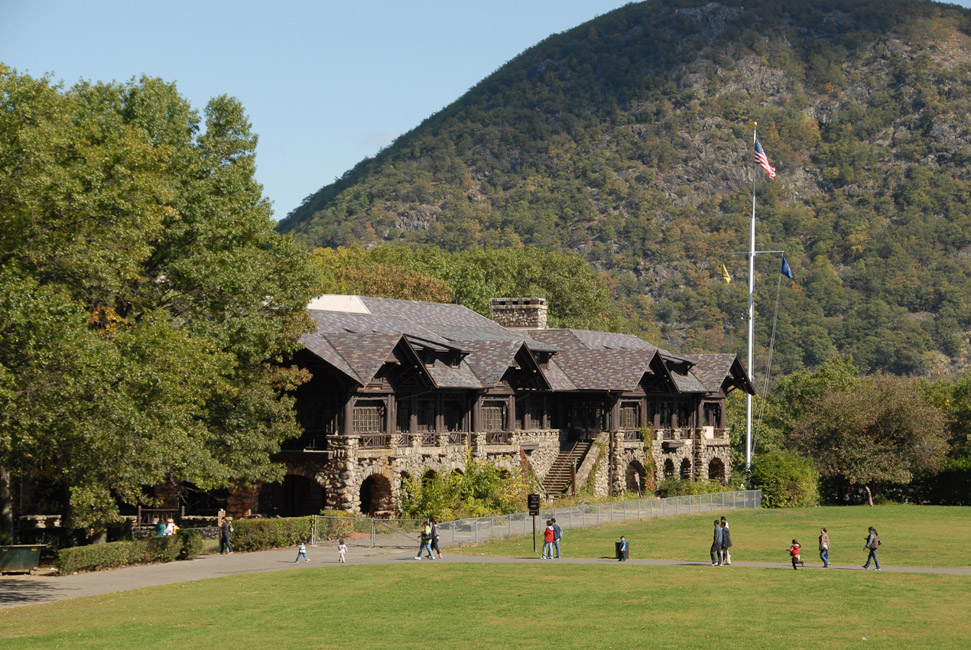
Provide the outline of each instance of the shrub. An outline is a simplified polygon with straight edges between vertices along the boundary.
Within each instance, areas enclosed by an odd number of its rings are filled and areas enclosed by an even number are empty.
[[[147,541],[124,541],[73,547],[60,549],[57,556],[57,568],[62,575],[71,574],[77,571],[93,571],[119,567],[142,562],[146,556],[147,546]]]
[[[177,535],[171,536],[162,536],[152,537],[144,541],[146,547],[143,559],[136,559],[133,563],[173,562],[181,552],[183,542],[181,537]]]
[[[676,478],[668,478],[659,482],[655,490],[655,494],[659,497],[667,497],[698,494],[705,494],[721,492],[730,490],[731,488],[716,481],[703,480],[695,481],[689,481]]]
[[[814,466],[808,458],[792,451],[773,451],[757,457],[753,463],[752,488],[762,490],[762,503],[764,507],[774,508],[791,507],[803,507],[819,505],[819,476]]]
[[[177,536],[181,543],[177,559],[182,560],[191,560],[198,556],[202,550],[204,545],[202,533],[198,530],[192,529],[180,529]]]
[[[311,539],[313,517],[300,517],[296,518],[253,519],[237,520],[233,522],[232,544],[235,550],[244,551],[255,551],[294,546],[302,539]]]

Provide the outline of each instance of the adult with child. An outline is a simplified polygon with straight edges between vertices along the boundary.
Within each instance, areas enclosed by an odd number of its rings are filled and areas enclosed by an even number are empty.
[[[829,564],[829,549],[830,541],[826,528],[821,528],[819,538],[819,556],[823,564],[823,568],[828,568]]]
[[[714,532],[712,544],[710,550],[711,562],[711,566],[721,566],[721,551],[723,535],[723,530],[718,519],[714,520]]]
[[[864,569],[868,569],[872,559],[875,565],[875,570],[879,571],[881,566],[877,557],[877,550],[881,543],[879,539],[878,534],[875,528],[871,526],[868,529],[868,534],[865,545],[865,550],[868,550],[868,556],[866,562],[862,567]]]
[[[730,531],[727,523],[723,517],[720,524],[722,531],[721,554],[721,562],[725,565],[730,565],[730,549],[732,545]]]
[[[551,519],[553,529],[554,537],[553,543],[556,551],[556,557],[558,560],[561,556],[560,547],[560,541],[563,536],[562,529],[558,525],[555,518]]]

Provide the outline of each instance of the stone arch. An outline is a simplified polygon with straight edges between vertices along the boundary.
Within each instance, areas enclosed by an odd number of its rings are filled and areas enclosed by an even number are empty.
[[[368,516],[386,518],[392,516],[393,508],[391,484],[388,478],[380,474],[372,474],[363,481],[360,490],[360,512]]]
[[[437,478],[438,474],[435,469],[429,469],[422,475],[423,481],[431,481]]]
[[[708,465],[708,479],[723,482],[725,481],[725,465],[722,459],[716,457],[711,459]]]
[[[691,480],[691,462],[688,458],[684,458],[681,462],[680,467],[680,478],[683,480]]]
[[[642,494],[645,488],[645,468],[640,462],[633,460],[628,465],[625,472],[626,491],[635,492],[638,494]]]
[[[673,460],[671,458],[667,458],[664,462],[663,467],[663,474],[665,479],[672,478],[675,476],[675,469]]]
[[[326,507],[326,493],[324,489],[316,480],[303,475],[290,473],[286,475],[281,483],[267,483],[262,486],[259,495],[259,513],[264,516],[294,517],[318,514]]]

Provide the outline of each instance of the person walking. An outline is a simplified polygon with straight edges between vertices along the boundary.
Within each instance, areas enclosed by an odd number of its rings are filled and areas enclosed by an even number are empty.
[[[431,519],[431,528],[430,532],[431,536],[431,550],[435,552],[439,561],[443,558],[439,546],[439,541],[440,537],[437,519]]]
[[[429,520],[425,520],[420,539],[421,544],[417,555],[414,559],[421,560],[423,551],[427,551],[428,555],[428,559],[433,560],[435,559],[431,549],[432,533],[431,523]]]
[[[730,533],[727,523],[723,517],[720,524],[722,531],[721,554],[721,562],[725,565],[730,565],[730,550],[732,543]]]
[[[338,563],[346,563],[345,556],[347,551],[347,547],[344,540],[340,538],[338,548],[339,558]]]
[[[868,569],[870,564],[871,558],[875,565],[875,570],[879,571],[881,566],[877,557],[877,550],[881,543],[876,530],[872,526],[868,528],[868,535],[866,540],[865,549],[869,551],[866,562],[862,568],[864,569]]]
[[[801,546],[796,539],[793,539],[788,551],[791,557],[792,565],[794,570],[797,570],[797,564],[798,564],[804,567],[804,563],[801,559]]]
[[[552,559],[552,552],[554,539],[555,535],[552,523],[552,521],[548,520],[546,521],[547,526],[544,533],[544,544],[542,552],[542,559]]]
[[[710,550],[711,562],[711,566],[721,566],[721,550],[723,530],[720,525],[720,521],[716,519],[714,522],[714,532],[712,544]]]
[[[826,528],[821,528],[819,538],[819,556],[823,564],[823,568],[828,568],[829,564],[829,549],[830,541]]]
[[[560,541],[563,536],[562,529],[558,525],[555,518],[551,519],[554,535],[554,545],[556,552],[556,557],[558,560],[561,556],[560,547]]]
[[[720,519],[722,527],[723,527],[725,532],[729,537],[729,541],[730,543],[729,525],[725,516],[722,516]],[[730,548],[726,549],[725,556],[722,561],[727,565],[731,565],[731,561]],[[731,545],[729,542],[729,548]]]
[[[232,521],[232,517],[227,516],[223,518],[219,525],[220,525],[220,554],[226,553],[231,554],[234,552],[231,544],[231,533],[233,532]]]
[[[305,561],[309,563],[309,558],[307,557],[305,540],[302,538],[298,546],[298,555],[294,562],[299,562],[302,557]]]

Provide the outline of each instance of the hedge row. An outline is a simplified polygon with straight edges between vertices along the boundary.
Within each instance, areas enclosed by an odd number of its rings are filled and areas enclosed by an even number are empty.
[[[57,556],[57,566],[60,573],[66,575],[79,571],[94,571],[138,564],[164,562],[169,562],[179,559],[192,559],[197,556],[202,547],[202,539],[198,531],[183,530],[174,536],[154,537],[150,539],[107,543],[59,549]]]
[[[231,539],[232,546],[238,551],[256,551],[294,546],[302,540],[310,540],[313,526],[313,516],[293,518],[253,519],[238,520],[233,522],[233,531]]]

